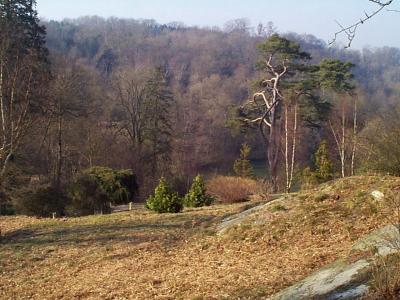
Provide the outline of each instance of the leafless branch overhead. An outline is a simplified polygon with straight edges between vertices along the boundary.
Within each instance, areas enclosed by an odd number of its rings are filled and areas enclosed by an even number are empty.
[[[396,1],[397,0],[369,0],[370,2],[375,3],[378,7],[376,10],[371,13],[368,13],[364,11],[364,16],[357,22],[353,23],[353,24],[346,27],[337,21],[335,21],[341,29],[335,33],[333,38],[329,43],[329,45],[333,45],[336,41],[338,37],[339,36],[343,34],[347,37],[348,41],[346,48],[350,47],[356,35],[357,30],[360,25],[364,24],[364,23],[380,13],[387,7],[388,7]],[[390,10],[393,11],[397,11],[395,10]]]

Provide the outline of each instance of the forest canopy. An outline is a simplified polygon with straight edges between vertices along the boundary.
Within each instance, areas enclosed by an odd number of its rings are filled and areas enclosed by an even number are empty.
[[[370,135],[379,129],[377,120],[388,111],[397,113],[400,82],[400,49],[387,47],[353,50],[331,47],[315,36],[290,33],[278,35],[272,23],[258,26],[258,30],[253,29],[243,20],[233,20],[224,29],[190,27],[180,23],[160,24],[152,20],[143,20],[91,17],[59,21],[39,21],[30,1],[19,1],[31,10],[17,20],[5,23],[1,31],[2,100],[15,106],[3,120],[3,167],[3,189],[11,190],[35,180],[64,190],[83,170],[97,166],[134,170],[140,186],[139,198],[143,201],[153,190],[162,176],[169,178],[176,189],[186,191],[190,186],[188,179],[200,174],[233,174],[233,166],[240,154],[241,145],[246,143],[252,150],[247,159],[254,164],[262,164],[264,170],[258,177],[274,176],[275,190],[288,190],[301,184],[304,169],[317,170],[315,155],[322,142],[326,143],[335,176],[346,176],[361,172],[396,172],[397,168],[388,168],[374,159],[385,149]],[[278,62],[293,60],[289,68],[287,80],[277,92],[281,94],[283,106],[276,113],[280,130],[273,140],[277,146],[275,155],[268,157],[276,161],[275,165],[268,164],[267,151],[272,149],[271,141],[267,147],[253,124],[248,123],[242,106],[263,88],[260,77],[273,70],[260,66],[261,55],[287,46],[277,61],[277,71],[287,66]],[[7,34],[21,30],[21,43],[7,43]],[[2,15],[21,8],[1,5]],[[26,52],[16,52],[15,47],[33,50]],[[23,126],[7,127],[24,120]],[[10,95],[21,98],[13,102]],[[32,72],[32,77],[21,76]]]

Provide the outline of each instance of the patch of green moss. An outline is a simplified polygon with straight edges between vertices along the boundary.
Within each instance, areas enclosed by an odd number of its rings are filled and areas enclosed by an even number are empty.
[[[280,204],[276,204],[271,207],[271,212],[286,211],[288,210],[284,205]]]

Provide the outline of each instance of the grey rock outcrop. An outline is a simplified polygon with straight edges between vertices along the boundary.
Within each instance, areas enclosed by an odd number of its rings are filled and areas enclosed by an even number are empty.
[[[349,263],[345,261],[339,261],[318,271],[296,284],[288,288],[269,298],[271,300],[295,300],[318,299],[336,300],[337,299],[358,299],[368,292],[374,261],[379,257],[385,256],[400,251],[400,236],[398,228],[392,224],[381,229],[375,231],[356,242],[351,250],[356,251],[372,251],[376,254],[367,259],[361,259],[353,263]]]

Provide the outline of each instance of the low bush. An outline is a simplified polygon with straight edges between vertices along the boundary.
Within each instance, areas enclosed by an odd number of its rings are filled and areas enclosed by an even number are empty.
[[[71,202],[67,209],[67,213],[71,215],[87,215],[99,213],[109,213],[111,210],[111,204],[116,205],[125,204],[132,201],[137,192],[138,188],[136,177],[131,170],[115,170],[103,167],[95,167],[84,171],[76,178],[70,189]]]
[[[66,208],[67,215],[78,216],[82,216],[100,213],[110,213],[111,209],[110,202],[106,192],[98,183],[94,177],[87,174],[80,174],[72,185],[69,191],[71,199],[70,205]]]
[[[184,198],[184,202],[185,206],[190,207],[197,207],[208,206],[212,204],[214,200],[214,199],[211,195],[207,194],[203,179],[199,174],[198,176],[196,176],[191,187],[189,191]]]
[[[206,186],[208,191],[211,196],[215,197],[218,202],[223,203],[234,203],[248,201],[250,196],[256,194],[260,193],[260,187],[257,181],[252,179],[240,177],[224,176],[216,176],[208,182]]]
[[[132,170],[114,170],[110,168],[104,167],[94,167],[89,169],[82,172],[85,175],[92,177],[96,183],[106,194],[110,202],[115,205],[124,204],[129,202],[133,199],[136,194],[138,190],[138,185],[136,176]]]
[[[146,203],[147,208],[154,211],[158,213],[177,213],[183,210],[183,203],[182,198],[179,197],[178,193],[172,191],[165,179],[166,178],[161,178],[158,185],[155,190],[154,195],[149,197]]]
[[[8,203],[4,203],[0,204],[0,216],[10,216],[15,214],[15,210],[13,205],[11,204],[13,203],[6,202]]]
[[[64,209],[69,200],[66,194],[62,191],[57,190],[50,185],[42,185],[33,185],[22,188],[14,192],[12,198],[13,205],[17,213],[31,216],[48,217],[52,216],[53,213],[55,213],[59,216],[64,214]]]
[[[10,201],[9,197],[7,197],[6,193],[2,192],[0,192],[0,216],[6,216],[13,215],[15,214],[15,210],[13,206],[11,201]]]

